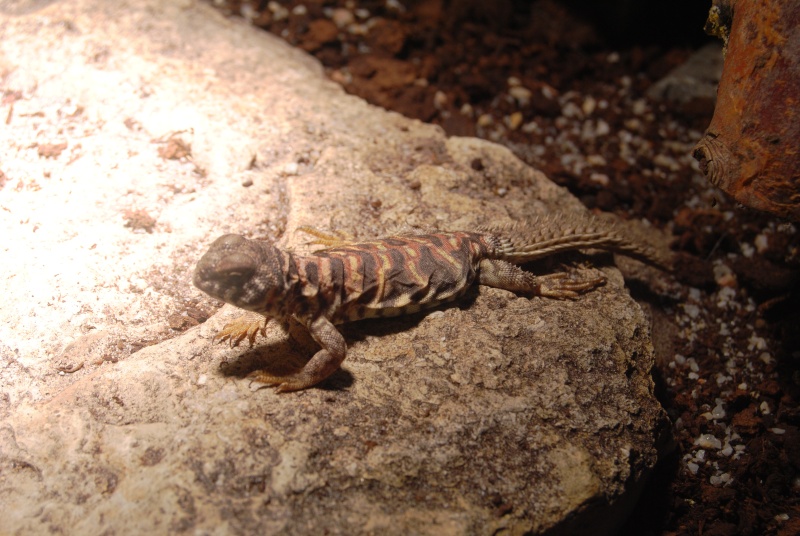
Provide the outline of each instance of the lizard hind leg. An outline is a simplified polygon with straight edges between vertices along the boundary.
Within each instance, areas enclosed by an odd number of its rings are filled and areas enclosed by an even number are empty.
[[[479,265],[479,283],[488,286],[516,292],[558,299],[573,299],[604,284],[606,280],[603,276],[578,279],[567,273],[560,273],[538,276],[523,270],[517,266],[506,261],[495,259],[482,259]]]

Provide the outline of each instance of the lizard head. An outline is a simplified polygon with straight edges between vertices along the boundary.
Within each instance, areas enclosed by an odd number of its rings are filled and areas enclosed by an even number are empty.
[[[243,309],[259,312],[271,316],[280,316],[289,286],[286,269],[287,260],[285,254],[271,244],[247,239],[239,235],[227,234],[215,240],[196,265],[193,280],[195,286],[211,296]]]

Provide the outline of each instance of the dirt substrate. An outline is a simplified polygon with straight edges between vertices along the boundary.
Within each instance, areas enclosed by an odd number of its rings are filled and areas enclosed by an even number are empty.
[[[647,222],[669,233],[680,264],[666,294],[632,283],[632,293],[651,311],[657,355],[657,395],[674,422],[675,453],[660,465],[625,534],[800,534],[800,367],[800,315],[798,283],[800,276],[800,233],[795,225],[736,207],[706,183],[690,153],[714,112],[711,99],[696,98],[682,104],[651,101],[645,92],[672,69],[684,63],[704,41],[702,12],[674,7],[674,21],[659,20],[660,14],[651,12],[641,19],[623,3],[602,13],[581,12],[580,2],[522,1],[293,1],[283,2],[214,2],[230,16],[242,16],[320,59],[329,77],[350,92],[388,109],[441,125],[449,134],[477,136],[499,142],[580,198],[589,209]],[[666,26],[675,32],[655,31]]]

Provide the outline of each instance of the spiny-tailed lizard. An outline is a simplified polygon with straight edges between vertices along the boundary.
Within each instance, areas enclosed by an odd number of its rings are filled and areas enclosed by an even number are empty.
[[[334,246],[303,256],[279,249],[270,243],[251,240],[235,234],[224,235],[213,242],[195,267],[194,285],[214,298],[263,316],[246,315],[225,326],[215,339],[230,342],[233,347],[247,338],[252,346],[258,333],[264,334],[268,319],[286,320],[293,318],[305,326],[321,348],[300,371],[277,377],[264,371],[252,372],[251,379],[269,385],[277,385],[278,392],[299,390],[315,385],[334,373],[345,359],[347,348],[344,338],[334,325],[363,319],[409,314],[460,298],[475,283],[528,295],[570,300],[605,283],[605,277],[596,276],[577,279],[565,273],[535,275],[516,266],[562,251],[589,248],[596,248],[623,254],[663,269],[669,269],[669,262],[661,259],[654,249],[626,238],[621,231],[592,217],[558,214],[553,216],[519,224],[479,228],[473,231],[438,232],[427,234],[401,234],[371,241],[348,242],[310,231],[321,239],[318,243]]]

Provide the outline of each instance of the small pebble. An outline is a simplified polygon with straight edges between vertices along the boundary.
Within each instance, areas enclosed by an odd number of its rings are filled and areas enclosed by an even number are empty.
[[[602,155],[596,154],[588,155],[586,159],[587,164],[594,167],[607,165],[607,161]]]
[[[289,11],[277,1],[270,1],[266,7],[273,13],[273,21],[280,21],[286,19],[289,15]]]
[[[299,170],[299,164],[295,162],[290,162],[285,165],[282,173],[286,176],[293,176],[298,174]]]
[[[516,130],[520,127],[523,122],[523,116],[521,112],[514,112],[505,118],[505,122],[507,126],[508,126],[510,130]]]
[[[568,118],[579,118],[583,116],[582,111],[575,103],[571,102],[567,102],[562,108],[562,116]]]
[[[491,114],[482,114],[482,115],[478,117],[477,124],[480,127],[487,127],[493,124],[494,120]]]
[[[448,101],[448,97],[444,92],[440,91],[436,91],[433,101],[434,105],[437,109],[441,110],[446,107]]]
[[[546,98],[550,100],[554,99],[557,95],[557,93],[552,87],[548,86],[542,86],[541,89],[541,94]]]
[[[342,8],[338,8],[333,10],[331,17],[331,19],[337,27],[342,28],[347,26],[353,23],[355,19],[354,18],[353,13],[346,9]]]
[[[760,234],[755,237],[754,242],[755,247],[759,254],[762,254],[769,249],[769,242],[768,237],[764,234]]]
[[[719,450],[722,446],[721,441],[711,434],[702,434],[694,441],[694,445],[702,447],[702,448]]]
[[[250,22],[256,18],[259,14],[254,8],[253,6],[247,3],[245,3],[240,6],[240,14],[246,21]]]
[[[518,105],[523,106],[527,106],[530,102],[531,96],[532,94],[530,90],[522,86],[514,86],[509,89],[509,94],[517,101]]]
[[[584,114],[588,116],[592,114],[596,108],[597,104],[596,100],[592,96],[587,96],[584,100],[582,107]]]

